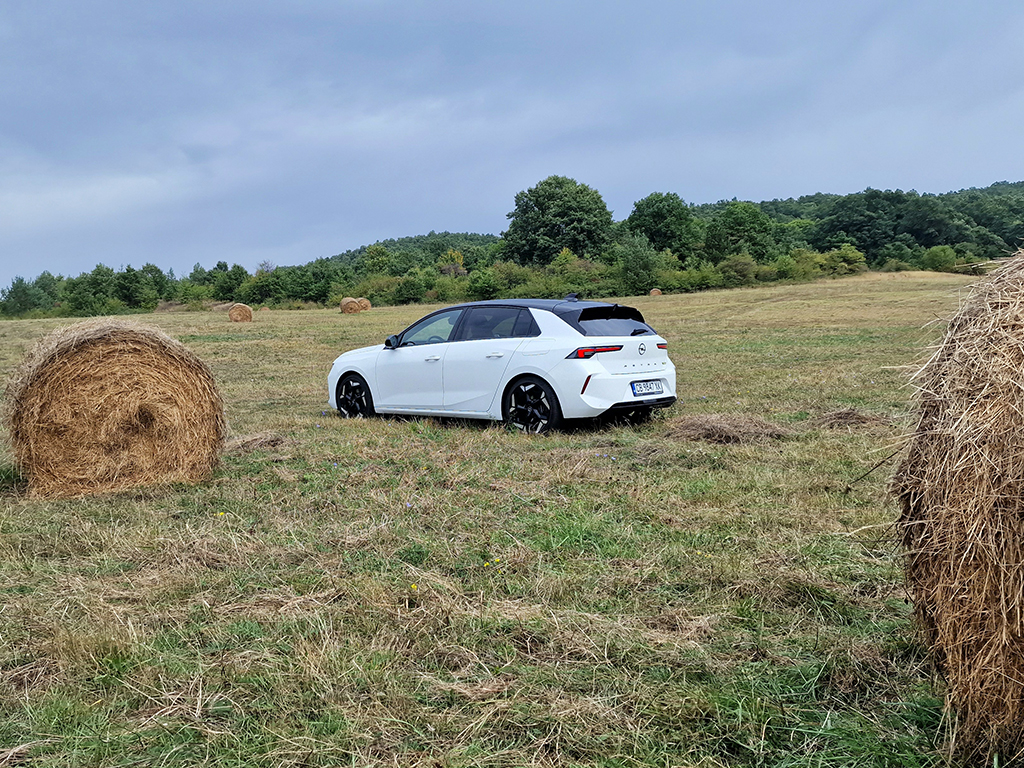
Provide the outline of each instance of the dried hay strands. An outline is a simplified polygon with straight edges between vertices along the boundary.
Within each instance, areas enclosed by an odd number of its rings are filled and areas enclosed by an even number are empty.
[[[372,307],[370,300],[364,297],[359,297],[361,298],[356,299],[360,307],[360,311],[369,311]]]
[[[793,435],[792,431],[755,416],[720,414],[698,415],[677,417],[669,423],[668,435],[674,438],[688,440],[699,440],[720,444],[747,443],[767,439],[779,439]]]
[[[358,300],[351,297],[346,297],[342,299],[340,308],[343,314],[354,314],[360,312],[362,308]]]
[[[208,478],[218,459],[226,428],[223,403],[208,367],[185,346],[160,331],[127,321],[87,321],[57,330],[42,338],[30,352],[6,389],[6,415],[17,464],[28,479],[30,496],[56,498],[95,494],[166,482],[197,482]]]
[[[913,379],[919,392],[919,419],[906,453],[889,486],[901,509],[900,523],[906,578],[920,626],[936,667],[946,680],[946,705],[956,713],[951,750],[959,755],[989,758],[997,752],[1004,761],[1024,754],[1024,252],[975,286],[933,354]]]
[[[253,318],[253,313],[251,307],[242,303],[236,303],[228,310],[229,317],[232,322],[252,322]]]

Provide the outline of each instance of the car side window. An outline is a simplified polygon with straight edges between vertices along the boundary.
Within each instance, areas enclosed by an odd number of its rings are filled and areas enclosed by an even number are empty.
[[[517,308],[503,307],[475,307],[468,310],[468,314],[459,334],[459,340],[499,339],[516,337],[517,322],[520,316],[521,310]]]
[[[541,335],[541,331],[529,309],[522,309],[518,317],[512,334],[517,337],[533,337]]]
[[[409,346],[449,342],[453,330],[463,310],[453,310],[433,315],[412,326],[402,334],[401,346]]]

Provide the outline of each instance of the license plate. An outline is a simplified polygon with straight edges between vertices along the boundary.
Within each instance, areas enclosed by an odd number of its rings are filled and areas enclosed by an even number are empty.
[[[663,387],[661,381],[637,381],[631,383],[632,390],[635,397],[657,394],[663,394]]]

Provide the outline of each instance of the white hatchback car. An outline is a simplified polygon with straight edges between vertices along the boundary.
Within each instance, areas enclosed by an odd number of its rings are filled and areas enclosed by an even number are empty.
[[[667,353],[667,344],[634,308],[613,304],[578,300],[571,296],[563,300],[514,299],[472,302],[435,311],[379,345],[347,351],[335,360],[328,378],[328,401],[342,417],[370,416],[379,413],[500,420],[525,432],[539,433],[559,427],[564,419],[592,418],[615,412],[639,421],[649,416],[653,408],[667,407],[676,400],[676,371]]]

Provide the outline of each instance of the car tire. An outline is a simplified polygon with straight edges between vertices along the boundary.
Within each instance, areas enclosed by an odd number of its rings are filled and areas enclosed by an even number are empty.
[[[507,426],[526,433],[542,434],[561,427],[563,420],[559,402],[553,390],[548,383],[539,378],[530,376],[515,381],[504,393],[502,413],[504,421]]]
[[[339,416],[346,418],[368,418],[375,415],[372,394],[367,383],[360,374],[350,373],[339,380],[336,391],[336,403]]]

